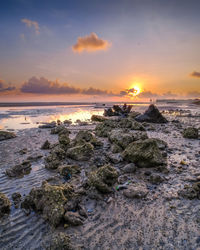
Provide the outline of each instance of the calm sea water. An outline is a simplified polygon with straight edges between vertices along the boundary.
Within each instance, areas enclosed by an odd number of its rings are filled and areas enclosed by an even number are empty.
[[[103,115],[104,107],[97,107],[93,104],[90,105],[75,105],[53,106],[19,107],[0,107],[0,129],[12,129],[16,130],[37,127],[39,126],[39,123],[45,122],[49,122],[59,120],[63,121],[66,120],[70,120],[75,124],[77,120],[86,121],[90,121],[91,116],[94,114],[99,115]],[[161,109],[180,108],[187,108],[188,106],[184,104],[173,104],[167,105],[164,103],[156,105]],[[146,109],[149,104],[143,104],[133,104],[133,110],[137,111],[142,112]]]

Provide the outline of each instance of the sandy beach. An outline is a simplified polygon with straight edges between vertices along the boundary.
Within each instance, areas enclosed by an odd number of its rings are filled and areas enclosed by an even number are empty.
[[[142,168],[141,163],[130,163],[130,156],[123,156],[127,146],[117,154],[113,146],[116,142],[111,135],[116,128],[112,128],[107,136],[98,136],[97,127],[104,123],[91,121],[89,125],[57,125],[56,128],[62,126],[65,131],[62,136],[69,132],[70,147],[77,146],[73,145],[78,137],[91,143],[92,149],[85,152],[80,151],[77,156],[67,145],[66,152],[57,165],[48,162],[49,156],[53,157],[53,150],[67,139],[58,134],[52,134],[51,128],[35,128],[18,130],[15,138],[0,141],[0,191],[7,196],[11,203],[10,212],[0,219],[0,241],[1,249],[48,249],[58,249],[50,246],[52,237],[59,237],[61,232],[70,237],[70,242],[68,248],[57,248],[61,249],[173,249],[198,249],[200,245],[199,230],[200,213],[199,190],[193,189],[195,183],[199,189],[200,173],[199,167],[200,157],[200,138],[192,139],[184,138],[182,133],[184,129],[191,126],[199,129],[200,125],[199,110],[196,106],[196,115],[186,114],[184,110],[177,112],[166,110],[162,112],[169,122],[163,124],[140,122],[144,129],[135,130],[131,128],[120,128],[125,133],[132,134],[139,139],[145,141],[144,137],[162,139],[167,145],[161,144],[161,149],[164,162],[159,164],[155,161],[151,167],[146,165]],[[45,210],[44,204],[37,208],[39,200],[35,199],[36,205],[29,205],[31,195],[27,196],[33,188],[42,190],[51,187],[61,187],[68,184],[72,186],[72,193],[64,202],[69,208],[64,217],[57,221],[55,216]],[[27,173],[15,171],[13,177],[9,177],[7,170],[28,160],[32,167]],[[108,183],[101,178],[100,170],[106,169],[105,166],[111,166],[112,177]],[[118,127],[121,120],[125,121],[126,127],[128,123],[127,118],[107,118],[108,120],[117,121]],[[50,148],[45,150],[40,148],[47,139],[50,144]],[[13,200],[13,193],[21,193],[19,201]],[[92,134],[92,141],[86,138]],[[48,202],[50,198],[45,197],[44,201]],[[61,166],[72,166],[65,169]],[[95,174],[97,179],[97,185],[94,179]],[[135,119],[129,117],[133,123]],[[49,194],[45,190],[44,196]],[[79,131],[85,131],[82,135]]]

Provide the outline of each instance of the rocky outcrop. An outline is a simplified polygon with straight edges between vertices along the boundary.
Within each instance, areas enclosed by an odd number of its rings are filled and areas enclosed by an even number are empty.
[[[160,165],[165,165],[166,163],[166,157],[164,157],[162,152],[161,150],[161,146],[165,145],[165,143],[161,144],[161,140],[159,140],[151,138],[152,139],[141,140],[134,142],[133,142],[126,148],[122,154],[122,157],[126,160],[134,163],[139,167],[154,167]]]
[[[106,166],[101,167],[95,171],[91,172],[89,176],[88,181],[89,186],[95,187],[97,190],[103,193],[107,193],[112,191],[112,185],[117,181],[118,175],[118,174],[115,168],[109,165],[104,165]]]
[[[46,247],[45,249],[50,250],[73,250],[74,248],[71,243],[70,238],[68,235],[62,232],[60,232],[55,234],[51,237],[50,242],[50,246]]]
[[[43,182],[42,186],[38,188],[33,188],[30,193],[21,204],[22,208],[27,209],[34,209],[34,210],[42,212],[44,219],[48,220],[53,226],[58,226],[61,221],[64,217],[65,211],[64,206],[68,199],[70,199],[73,194],[73,188],[71,185],[67,184],[59,186],[54,186],[50,185],[46,182]]]
[[[148,138],[146,132],[136,131],[131,131],[124,129],[114,129],[109,133],[109,137],[108,137],[110,142],[115,144],[124,149],[131,143],[138,140],[143,140]]]
[[[104,110],[104,116],[127,116],[130,112],[132,107],[133,106],[124,104],[122,107],[118,105],[113,105],[113,107],[112,108],[108,108]]]
[[[56,126],[56,127],[51,129],[51,134],[64,134],[69,135],[70,133],[70,131],[63,125],[58,125],[60,126]]]
[[[168,122],[166,118],[160,113],[158,109],[155,105],[151,104],[145,112],[144,114],[136,116],[135,119],[136,121],[141,122],[160,123],[166,123]]]
[[[70,148],[67,150],[67,156],[72,159],[74,160],[81,161],[85,161],[89,160],[94,152],[94,148],[92,144],[87,142],[85,143],[84,143],[80,145]]]
[[[6,131],[2,131],[1,129],[0,134],[0,141],[14,138],[16,137],[16,134],[12,132]]]
[[[198,139],[198,129],[193,127],[187,127],[189,128],[185,128],[183,132],[183,136],[184,138],[193,139]]]
[[[108,119],[103,116],[97,115],[92,115],[91,117],[91,121],[98,122],[102,122]]]
[[[56,127],[56,123],[57,122],[53,121],[49,123],[44,123],[44,124],[39,126],[39,128],[45,129],[48,128],[52,128]]]
[[[126,128],[132,130],[138,130],[143,131],[145,130],[143,126],[136,121],[132,119],[124,118],[117,120],[107,120],[101,123],[96,125],[95,131],[96,135],[100,137],[107,137],[111,131],[111,130],[115,129]]]
[[[23,177],[25,175],[29,174],[32,168],[31,169],[31,165],[30,161],[25,161],[20,164],[16,165],[15,166],[11,168],[6,170],[6,174],[10,177]]]
[[[45,159],[45,167],[49,169],[54,169],[58,168],[58,167],[63,159],[65,158],[66,154],[65,150],[58,144],[59,145],[54,146],[50,152],[50,153]]]
[[[6,195],[0,192],[0,218],[4,215],[9,213],[10,211],[11,204],[9,200]]]

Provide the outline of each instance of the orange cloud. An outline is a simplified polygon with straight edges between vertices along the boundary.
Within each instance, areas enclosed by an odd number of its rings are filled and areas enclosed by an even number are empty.
[[[32,26],[34,28],[36,35],[39,35],[40,34],[39,29],[40,29],[39,26],[38,22],[27,19],[23,18],[25,19],[21,19],[21,22],[25,23],[27,27],[31,28]]]
[[[200,78],[200,72],[195,71],[191,73],[190,76],[193,77]]]
[[[111,44],[107,41],[99,38],[96,33],[91,33],[90,35],[83,37],[78,37],[77,42],[76,44],[72,46],[72,48],[74,52],[78,52],[80,53],[84,51],[91,52],[99,50],[107,50],[110,45]]]

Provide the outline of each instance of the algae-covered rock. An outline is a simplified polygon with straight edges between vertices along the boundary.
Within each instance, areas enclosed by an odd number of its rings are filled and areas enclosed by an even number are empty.
[[[128,128],[134,130],[138,130],[145,131],[145,129],[142,124],[138,123],[136,120],[128,118],[123,118],[121,119],[120,119],[117,125],[120,128]]]
[[[50,246],[46,247],[47,250],[73,250],[74,248],[71,243],[70,238],[68,235],[62,232],[58,232],[60,233],[57,233],[51,237]]]
[[[114,120],[105,120],[105,121],[99,124],[98,123],[95,129],[95,132],[97,136],[102,137],[107,137],[110,132],[113,128],[117,128],[117,126],[118,122]]]
[[[33,208],[34,210],[42,212],[44,219],[48,220],[53,226],[57,226],[61,221],[64,217],[64,215],[65,211],[64,206],[67,201],[73,194],[73,188],[71,185],[67,184],[59,186],[53,186],[47,183],[48,182],[43,182],[42,186],[38,188],[33,188],[29,194],[25,199],[22,204],[22,208],[28,209]]]
[[[122,154],[122,157],[126,160],[134,163],[139,167],[152,167],[160,165],[166,164],[166,159],[163,155],[161,150],[160,150],[156,139],[150,138],[152,139],[140,140],[132,143],[126,148]],[[159,142],[160,144],[160,139]]]
[[[120,146],[116,144],[112,144],[111,147],[111,152],[114,153],[119,153],[123,151],[123,150]]]
[[[78,132],[75,138],[72,143],[72,146],[76,146],[81,145],[86,143],[84,142],[89,142],[95,147],[99,147],[103,146],[103,143],[96,138],[90,131],[84,130],[82,130]]]
[[[90,159],[94,151],[93,150],[94,148],[92,144],[90,143],[84,143],[84,144],[73,147],[68,149],[67,152],[67,156],[71,158],[72,159],[79,161],[86,161]]]
[[[78,142],[82,140],[87,141],[85,142],[90,142],[94,137],[92,133],[86,130],[82,130],[78,132],[75,138],[75,141]]]
[[[198,181],[196,182],[191,185],[185,185],[183,189],[178,192],[179,195],[187,199],[193,199],[197,198],[200,199],[200,181]]]
[[[68,135],[70,134],[70,132],[64,125],[60,125],[58,126],[54,127],[56,128],[51,129],[51,134],[63,134],[61,133]]]
[[[94,171],[90,173],[88,182],[89,186],[93,186],[94,187],[99,191],[103,193],[107,193],[112,191],[112,185],[117,181],[118,175],[118,174],[115,168],[109,165],[104,165],[106,166],[101,167],[95,171]]]
[[[21,162],[23,163],[16,165],[15,166],[11,168],[6,170],[6,174],[10,177],[23,177],[25,175],[29,174],[32,168],[31,169],[31,165],[30,161],[26,160],[28,161]]]
[[[73,176],[71,175],[76,174],[80,173],[80,167],[76,165],[63,165],[59,167],[58,170],[59,173],[64,176],[70,176],[68,175]]]
[[[124,149],[132,142],[139,140],[143,140],[148,138],[146,132],[136,131],[131,131],[120,129],[113,129],[109,134],[109,138],[110,142],[111,142],[117,145],[123,149]]]
[[[45,167],[49,169],[55,169],[59,166],[61,161],[65,158],[66,154],[65,150],[59,145],[56,145],[51,151],[49,155],[45,158],[45,163],[46,161]]]
[[[97,115],[92,115],[91,118],[92,121],[101,122],[102,122],[108,119],[103,116]]]
[[[6,131],[4,131],[0,130],[0,141],[14,138],[16,137],[16,134],[12,132]]]
[[[10,211],[11,204],[9,199],[8,199],[6,195],[0,192],[0,219],[4,214],[8,214]]]
[[[189,128],[185,128],[183,132],[183,137],[185,138],[194,139],[198,139],[198,129],[193,127],[187,127]]]
[[[142,198],[146,197],[147,193],[148,195],[148,190],[144,184],[134,183],[136,184],[130,184],[128,187],[128,189],[124,190],[123,194],[128,198]]]
[[[59,135],[58,139],[61,147],[65,149],[67,149],[69,147],[70,143],[70,139],[68,134],[63,133],[59,134]]]
[[[84,222],[84,218],[81,216],[80,215],[78,212],[73,212],[67,211],[64,216],[65,221],[68,223],[73,226],[78,226],[83,224]]]

